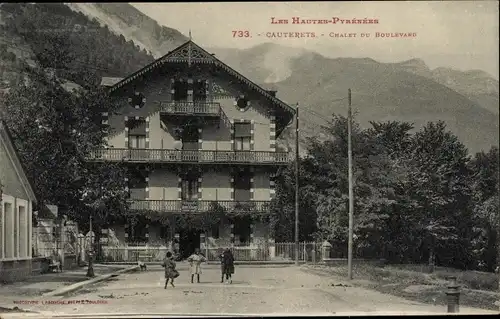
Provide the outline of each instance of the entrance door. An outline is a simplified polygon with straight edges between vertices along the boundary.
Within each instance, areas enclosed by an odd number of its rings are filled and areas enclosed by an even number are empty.
[[[194,229],[187,229],[180,232],[180,243],[179,248],[182,259],[186,259],[192,254],[193,254],[196,248],[200,248],[200,237],[201,231]]]

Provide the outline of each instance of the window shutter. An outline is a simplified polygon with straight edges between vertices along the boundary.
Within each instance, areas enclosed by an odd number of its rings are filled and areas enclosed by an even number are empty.
[[[132,120],[129,126],[129,135],[146,135],[146,122],[143,120]]]
[[[235,123],[234,128],[234,135],[236,138],[239,137],[250,137],[251,135],[251,123]]]

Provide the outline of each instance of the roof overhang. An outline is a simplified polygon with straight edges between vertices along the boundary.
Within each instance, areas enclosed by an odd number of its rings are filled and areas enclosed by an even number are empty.
[[[103,78],[100,85],[107,86],[110,93],[111,93],[147,74],[167,63],[185,63],[189,66],[196,64],[211,64],[223,70],[245,84],[258,93],[272,104],[277,109],[277,113],[286,116],[280,116],[276,119],[281,122],[279,133],[288,125],[292,122],[297,110],[276,97],[275,92],[263,88],[247,78],[193,42],[190,40],[182,45],[130,75],[124,78]]]
[[[13,162],[14,167],[24,189],[28,197],[33,203],[37,202],[36,196],[32,185],[25,172],[25,168],[21,161],[17,150],[13,142],[12,136],[5,122],[0,118],[0,133],[2,141],[4,142],[9,156]]]

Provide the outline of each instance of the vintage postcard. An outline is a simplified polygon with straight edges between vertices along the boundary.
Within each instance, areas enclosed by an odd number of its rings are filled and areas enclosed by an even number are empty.
[[[279,316],[312,315],[319,316],[445,314],[499,314],[500,223],[499,206],[499,7],[498,1],[325,1],[315,2],[45,3],[2,3],[0,11],[0,318],[91,317]]]

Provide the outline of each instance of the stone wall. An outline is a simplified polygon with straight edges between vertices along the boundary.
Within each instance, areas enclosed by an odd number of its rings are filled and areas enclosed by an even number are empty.
[[[32,272],[32,263],[31,258],[27,260],[0,261],[0,282],[10,283],[13,282],[21,281],[31,276]]]

